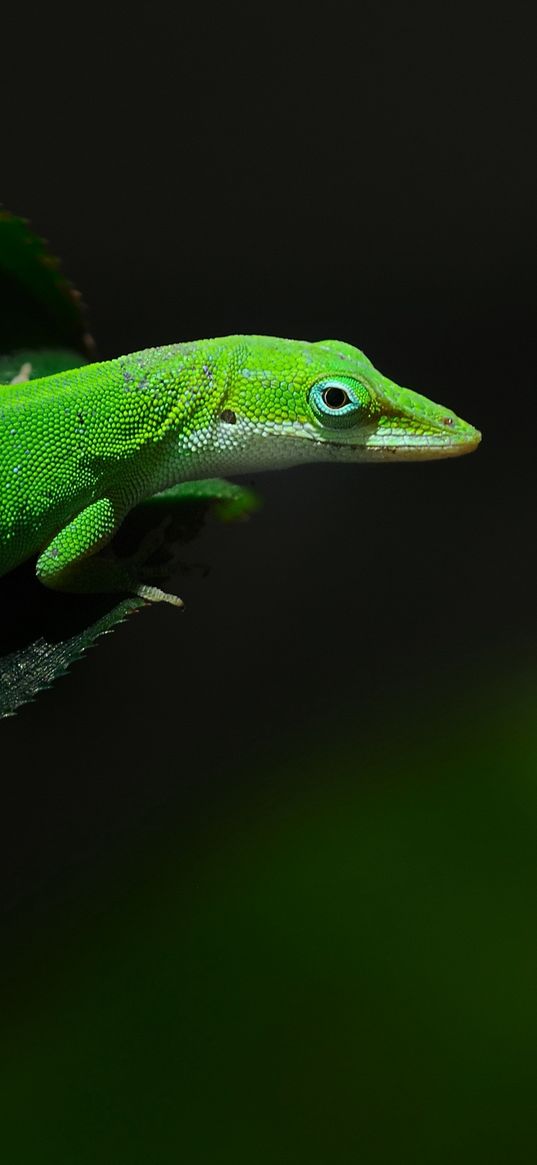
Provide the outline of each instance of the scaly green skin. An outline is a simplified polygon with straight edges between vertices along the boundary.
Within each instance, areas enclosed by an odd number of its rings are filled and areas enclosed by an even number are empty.
[[[0,576],[31,556],[37,555],[37,575],[46,586],[73,591],[130,589],[160,599],[163,593],[142,587],[116,562],[95,554],[112,538],[128,511],[142,501],[181,482],[313,461],[372,461],[449,457],[473,450],[481,438],[477,431],[447,410],[381,376],[359,350],[337,340],[314,343],[255,336],[233,336],[157,348],[22,383],[0,385]],[[25,364],[21,376],[32,375]]]

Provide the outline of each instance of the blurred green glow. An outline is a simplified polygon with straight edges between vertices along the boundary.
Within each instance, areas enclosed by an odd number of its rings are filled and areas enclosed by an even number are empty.
[[[225,810],[202,815],[188,851],[180,828],[134,878],[129,895],[114,899],[114,874],[76,920],[65,917],[55,933],[42,934],[11,993],[5,1022],[1,1101],[3,1158],[7,1163],[171,1162],[199,1163],[523,1161],[534,1135],[537,939],[536,910],[537,773],[536,684],[531,680],[504,695],[483,693],[481,712],[463,699],[428,717],[425,709],[383,709],[394,730],[382,742],[373,723],[369,740],[348,738],[333,751],[295,741],[295,755],[277,769],[248,773]]]

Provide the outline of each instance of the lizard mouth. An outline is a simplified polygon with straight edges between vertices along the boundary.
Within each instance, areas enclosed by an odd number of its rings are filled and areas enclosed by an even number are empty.
[[[475,451],[481,441],[481,433],[477,430],[465,425],[464,431],[447,432],[443,430],[426,434],[405,433],[400,435],[384,433],[377,431],[359,441],[338,441],[316,437],[311,438],[318,447],[331,452],[338,459],[378,462],[401,461],[435,460],[461,456]]]

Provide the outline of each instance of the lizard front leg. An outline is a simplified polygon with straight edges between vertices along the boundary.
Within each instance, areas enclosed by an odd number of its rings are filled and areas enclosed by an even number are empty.
[[[99,593],[130,592],[150,601],[166,601],[176,606],[182,606],[182,600],[176,596],[167,594],[156,587],[141,584],[129,563],[113,557],[102,556],[98,552],[109,543],[116,532],[124,516],[123,512],[119,512],[109,498],[101,498],[86,507],[66,526],[59,532],[38,558],[36,569],[38,579],[49,588],[80,593]]]

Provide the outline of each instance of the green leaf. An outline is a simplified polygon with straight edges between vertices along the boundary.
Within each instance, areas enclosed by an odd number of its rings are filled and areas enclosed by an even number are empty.
[[[87,360],[92,354],[93,342],[89,334],[86,313],[79,294],[62,273],[58,261],[51,253],[46,243],[33,232],[26,221],[0,209],[0,354],[12,353],[18,350],[60,349],[75,353]]]

